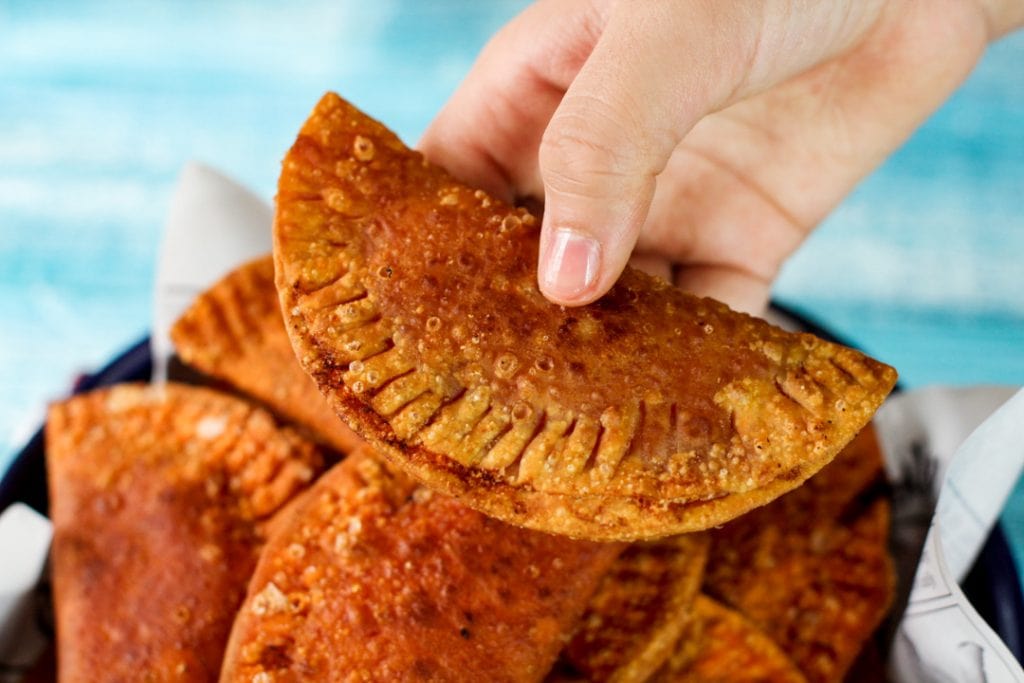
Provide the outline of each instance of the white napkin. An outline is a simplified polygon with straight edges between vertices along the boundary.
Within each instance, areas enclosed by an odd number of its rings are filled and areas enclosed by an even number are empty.
[[[930,469],[932,485],[939,488],[937,510],[932,521],[890,659],[890,670],[896,680],[943,683],[1024,682],[1024,671],[1005,645],[975,611],[958,585],[969,571],[1019,477],[1024,459],[1024,391],[997,387],[957,389],[934,387],[892,397],[875,417],[890,477],[897,484]]]
[[[165,381],[167,362],[173,352],[169,332],[174,323],[198,295],[239,264],[271,252],[272,208],[252,192],[215,170],[196,162],[191,162],[183,168],[171,203],[159,253],[154,291],[154,316],[151,340],[154,381]]]
[[[47,519],[22,503],[15,503],[0,514],[0,681],[15,680],[15,672],[8,677],[4,670],[16,672],[31,665],[43,650],[47,641],[37,628],[35,589],[41,578],[46,565],[52,534],[52,526]]]

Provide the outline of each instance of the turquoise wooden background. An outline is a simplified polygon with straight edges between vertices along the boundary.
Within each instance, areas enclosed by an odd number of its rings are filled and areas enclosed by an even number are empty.
[[[335,88],[413,141],[457,84],[486,38],[524,4],[510,1],[454,2],[308,0],[301,2],[49,2],[0,0],[0,470],[38,419],[47,400],[60,396],[76,373],[93,368],[147,332],[156,244],[177,172],[186,160],[196,158],[221,168],[270,199],[282,154],[322,91]],[[998,43],[963,88],[911,141],[847,200],[782,272],[775,294],[898,368],[906,385],[997,383],[1024,384],[1024,33]],[[1018,549],[1024,546],[1024,493],[1019,488],[1005,516]]]

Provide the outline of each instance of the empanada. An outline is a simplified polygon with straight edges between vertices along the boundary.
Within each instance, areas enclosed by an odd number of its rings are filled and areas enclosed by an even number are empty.
[[[812,682],[840,681],[890,607],[894,591],[894,572],[887,548],[890,521],[889,504],[874,488],[863,489],[879,474],[880,456],[872,431],[867,430],[838,457],[803,487],[714,531],[705,581],[706,591],[741,612],[779,643]]]
[[[704,595],[697,595],[694,607],[695,617],[698,622],[696,644],[680,643],[680,647],[694,650],[685,657],[685,664],[667,666],[652,679],[652,683],[808,683],[800,671],[772,639],[737,612]]]
[[[336,414],[298,363],[284,327],[274,283],[273,261],[269,255],[243,265],[231,272],[198,297],[172,328],[171,335],[178,354],[185,363],[264,403],[277,413],[308,429],[314,437],[343,454],[357,448],[362,442]]]
[[[693,619],[693,602],[700,590],[708,548],[707,533],[696,533],[631,545],[615,562],[590,602],[577,631],[561,656],[558,674],[548,678],[552,681],[603,681],[607,683],[643,683],[665,663]]]
[[[332,93],[322,98],[285,158],[279,184],[274,234],[277,284],[287,327],[301,362],[349,425],[423,482],[504,521],[581,538],[631,540],[705,529],[733,518],[797,486],[832,459],[868,420],[896,381],[894,370],[855,351],[803,334],[791,334],[713,301],[692,296],[629,268],[609,294],[590,306],[568,309],[548,303],[535,284],[539,223],[533,215],[464,185],[404,146],[390,131]]]
[[[47,462],[53,529],[52,567],[60,680],[67,681],[217,680],[229,632],[272,516],[311,481],[323,465],[320,449],[287,428],[279,428],[269,414],[238,399],[209,390],[172,384],[160,387],[122,385],[76,397],[51,407],[46,428]]]
[[[507,525],[422,487],[404,473],[378,461],[366,450],[355,453],[330,470],[308,491],[264,551],[231,635],[222,682],[371,680],[378,681],[539,681],[548,672],[602,577],[621,550],[621,545],[576,541]]]

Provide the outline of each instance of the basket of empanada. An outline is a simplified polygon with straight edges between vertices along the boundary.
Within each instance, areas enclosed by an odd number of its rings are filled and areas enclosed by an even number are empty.
[[[874,635],[894,600],[894,568],[887,550],[890,522],[881,457],[871,418],[895,383],[895,371],[859,352],[808,334],[787,332],[629,269],[604,299],[572,310],[546,303],[535,285],[538,217],[458,182],[335,94],[320,101],[282,164],[274,229],[274,254],[236,268],[198,298],[171,331],[179,359],[203,378],[195,383],[125,384],[94,391],[51,406],[46,430],[53,541],[52,568],[59,678],[66,681],[741,681],[831,681],[880,676]]]

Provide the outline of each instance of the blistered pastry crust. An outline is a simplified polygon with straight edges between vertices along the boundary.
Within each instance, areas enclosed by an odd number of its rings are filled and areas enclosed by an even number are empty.
[[[548,681],[571,680],[604,681],[611,683],[643,683],[662,667],[686,633],[694,618],[693,603],[700,590],[709,543],[707,533],[693,533],[650,542],[632,544],[619,557],[604,577],[581,620],[579,628],[562,654],[562,667],[570,672],[563,678],[549,677]]]
[[[806,679],[782,649],[767,635],[741,614],[704,595],[697,595],[694,607],[697,637],[691,642],[680,642],[680,648],[686,654],[685,663],[677,665],[670,663],[652,679],[652,683],[777,683],[808,683]]]
[[[605,572],[621,550],[619,545],[570,540],[501,523],[419,485],[405,474],[377,461],[368,450],[356,453],[332,469],[311,488],[265,549],[232,632],[221,680],[226,682],[371,680],[378,681],[540,681],[549,670]]]
[[[796,487],[830,460],[868,420],[896,381],[894,370],[855,351],[803,334],[790,334],[711,300],[696,298],[629,268],[607,296],[587,307],[566,309],[544,301],[535,282],[539,221],[532,214],[465,186],[406,147],[391,132],[332,93],[323,97],[285,158],[279,184],[274,234],[277,284],[287,327],[301,362],[351,426],[425,483],[512,523],[590,539],[639,539],[710,528]]]
[[[280,428],[268,413],[240,400],[209,390],[172,384],[166,386],[118,385],[52,405],[46,426],[47,464],[54,535],[52,565],[60,678],[68,681],[217,680],[223,652],[234,616],[274,515],[318,474],[323,463],[320,449],[288,428]]]
[[[890,505],[875,484],[881,480],[881,457],[873,429],[869,426],[840,455],[802,487],[714,531],[705,580],[706,591],[742,613],[780,645],[813,683],[840,682],[891,606],[895,589],[894,570],[888,552]]]

